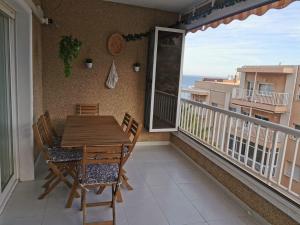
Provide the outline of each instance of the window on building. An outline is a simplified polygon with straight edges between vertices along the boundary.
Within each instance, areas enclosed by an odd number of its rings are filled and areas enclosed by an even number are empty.
[[[262,95],[268,96],[272,95],[273,89],[273,85],[271,84],[259,84],[259,93]]]
[[[255,115],[255,118],[267,121],[269,121],[269,118],[258,115]]]
[[[247,84],[247,96],[252,96],[254,88],[254,82],[252,81],[248,81]]]
[[[298,89],[297,96],[297,100],[300,100],[300,86]]]
[[[269,154],[272,154],[268,148],[265,149],[265,156],[263,156],[263,146],[259,145],[257,147],[256,157],[254,160],[255,148],[255,143],[249,141],[249,145],[247,159],[247,165],[251,167],[253,163],[256,163],[254,167],[256,171],[258,171],[262,170],[263,174],[268,173],[268,171],[270,167],[270,161],[267,160]],[[246,158],[246,149],[248,144],[246,139],[242,139],[242,147],[241,145],[240,147],[241,143],[240,137],[235,137],[234,139],[234,135],[230,135],[229,149],[228,150],[229,154],[232,154],[232,150],[233,151],[233,155],[235,159],[239,160],[240,162],[244,163]],[[274,164],[272,174],[275,175],[275,171],[277,166],[278,157],[279,149],[276,149]]]
[[[248,116],[250,115],[249,112],[243,111],[242,109],[241,114]]]

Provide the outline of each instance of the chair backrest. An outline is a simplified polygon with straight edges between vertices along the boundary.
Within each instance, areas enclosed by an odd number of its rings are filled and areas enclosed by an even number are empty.
[[[44,116],[47,127],[51,135],[56,137],[58,136],[56,131],[51,120],[51,119],[49,111],[45,111]]]
[[[127,133],[129,130],[130,125],[132,121],[132,117],[129,113],[125,113],[121,126],[123,130],[123,131]]]
[[[42,152],[45,159],[46,160],[50,159],[49,158],[47,151],[46,152],[44,141],[37,124],[36,122],[35,125],[34,123],[32,127],[33,129],[34,138],[36,145],[37,149],[41,152]]]
[[[133,148],[134,148],[137,141],[139,137],[142,130],[142,124],[137,122],[135,119],[132,119],[132,121],[129,127],[128,131],[129,137],[131,140],[132,144],[129,148],[130,152],[132,152]]]
[[[99,104],[77,104],[76,107],[76,113],[77,115],[90,116],[99,115]]]
[[[86,174],[87,166],[90,164],[100,164],[111,165],[118,164],[119,166],[119,171],[118,175],[120,174],[121,168],[123,164],[123,152],[124,146],[122,145],[105,145],[101,146],[84,146],[83,148],[82,169],[82,173],[84,178]],[[119,175],[118,177],[118,182],[119,180]]]
[[[37,126],[37,128],[41,137],[43,145],[45,145],[52,146],[53,142],[53,138],[49,132],[49,128],[48,130],[47,127],[44,115],[41,115],[38,120],[36,124]]]

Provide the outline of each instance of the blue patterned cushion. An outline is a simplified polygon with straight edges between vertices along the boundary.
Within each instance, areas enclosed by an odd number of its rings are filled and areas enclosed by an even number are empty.
[[[56,162],[63,162],[78,161],[82,159],[82,150],[77,148],[78,149],[72,148],[74,149],[66,149],[55,147],[48,147],[48,153],[51,161]]]
[[[79,179],[80,183],[84,185],[95,184],[107,184],[116,183],[118,178],[119,169],[119,165],[117,164],[88,164],[86,170],[86,175],[84,179],[82,176],[82,168],[80,165],[79,172]]]

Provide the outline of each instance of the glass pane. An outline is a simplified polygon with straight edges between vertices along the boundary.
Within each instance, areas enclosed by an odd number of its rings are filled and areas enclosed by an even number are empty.
[[[179,86],[180,75],[183,34],[174,32],[163,31],[159,31],[158,34],[157,55],[156,70],[155,91],[154,100],[153,123],[152,127],[155,129],[176,128],[177,110],[177,105]]]
[[[10,63],[9,34],[9,18],[0,12],[0,154],[1,186],[1,190],[3,191],[12,176],[14,172],[12,147],[11,134],[11,107],[10,84]]]

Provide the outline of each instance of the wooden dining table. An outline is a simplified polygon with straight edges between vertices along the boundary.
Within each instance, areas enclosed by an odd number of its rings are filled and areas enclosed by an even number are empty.
[[[85,145],[96,146],[115,144],[131,145],[131,142],[127,134],[123,131],[121,127],[117,121],[113,116],[67,116],[66,122],[61,144],[62,147],[81,147]]]
[[[131,142],[127,134],[123,131],[121,127],[117,121],[113,116],[67,116],[64,132],[62,138],[61,146],[65,148],[82,147],[86,145],[91,146],[98,146],[120,144],[130,146]],[[70,195],[68,199],[66,207],[69,208],[71,207],[74,198]],[[122,203],[122,197],[120,191],[117,195],[117,201]]]

